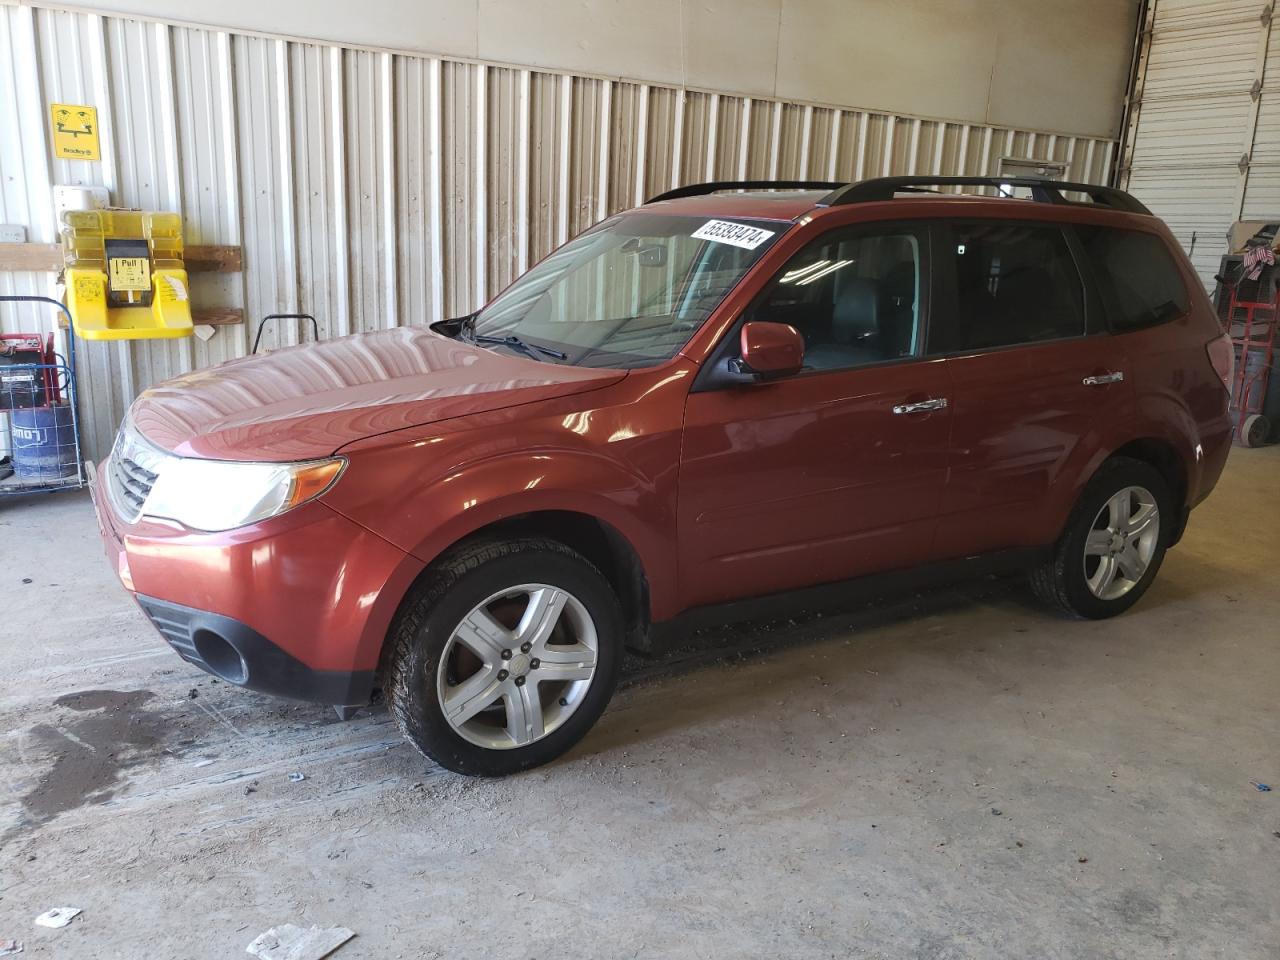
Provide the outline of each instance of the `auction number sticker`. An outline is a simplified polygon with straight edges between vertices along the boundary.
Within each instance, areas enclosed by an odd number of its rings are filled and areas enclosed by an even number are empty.
[[[691,235],[693,238],[725,243],[749,250],[756,248],[773,236],[774,232],[743,224],[711,219]]]

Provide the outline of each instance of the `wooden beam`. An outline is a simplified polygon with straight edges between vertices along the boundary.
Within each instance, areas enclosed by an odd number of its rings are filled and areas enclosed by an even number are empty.
[[[234,273],[242,271],[242,248],[238,246],[222,245],[192,245],[184,249],[184,262],[188,272]]]
[[[0,243],[0,272],[59,272],[64,265],[61,244],[20,243]],[[192,245],[185,248],[183,260],[189,273],[205,272],[226,273],[242,271],[242,248],[238,246],[220,245]]]
[[[209,325],[218,326],[238,324],[244,322],[244,310],[237,308],[197,308],[192,308],[192,320],[195,325]]]
[[[61,246],[56,244],[20,243],[0,243],[0,271],[19,272],[52,272],[62,269],[62,259]]]

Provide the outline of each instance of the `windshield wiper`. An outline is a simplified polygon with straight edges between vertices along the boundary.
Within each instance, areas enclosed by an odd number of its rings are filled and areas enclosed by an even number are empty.
[[[540,354],[562,361],[568,359],[568,354],[543,346],[525,341],[515,335],[497,336],[477,334],[472,333],[471,338],[477,344],[492,344],[506,346],[519,351],[534,359],[539,359]]]
[[[439,321],[430,325],[430,329],[445,336],[483,345],[502,345],[517,350],[534,359],[539,359],[540,354],[562,361],[568,359],[568,355],[560,351],[525,341],[512,334],[497,336],[477,334],[474,329],[477,312],[465,316]]]

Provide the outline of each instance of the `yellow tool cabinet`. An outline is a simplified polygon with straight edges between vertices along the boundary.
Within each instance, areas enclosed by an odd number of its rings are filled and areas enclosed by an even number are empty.
[[[183,259],[181,220],[178,214],[127,210],[84,210],[63,213],[62,236],[68,306],[73,317],[76,333],[86,340],[110,340],[185,337],[193,331],[188,278]]]

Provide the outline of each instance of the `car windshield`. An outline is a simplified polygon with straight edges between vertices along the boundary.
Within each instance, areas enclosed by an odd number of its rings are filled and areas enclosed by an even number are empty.
[[[727,220],[633,212],[611,218],[560,248],[522,277],[475,316],[474,334],[480,342],[547,361],[593,367],[635,368],[657,364],[674,356],[760,256],[789,225],[775,221]]]

